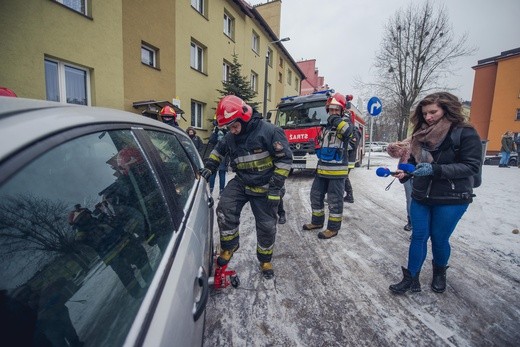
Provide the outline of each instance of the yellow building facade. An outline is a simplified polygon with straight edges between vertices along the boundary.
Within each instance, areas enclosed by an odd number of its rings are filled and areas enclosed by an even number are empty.
[[[478,61],[478,65],[474,66],[475,74],[470,119],[483,140],[488,140],[487,153],[496,153],[500,151],[502,135],[507,131],[513,131],[516,136],[520,136],[520,47],[508,51],[504,51],[500,55]]]
[[[233,61],[233,54],[237,54],[243,76],[247,78],[258,94],[254,102],[263,103],[266,63],[266,54],[270,55],[267,71],[268,80],[267,109],[274,109],[279,99],[285,95],[298,95],[303,74],[283,45],[278,36],[279,22],[273,31],[258,9],[240,0],[182,0],[128,1],[80,0],[71,5],[64,5],[62,0],[39,0],[21,1],[9,0],[0,2],[0,26],[3,46],[0,52],[0,85],[12,89],[20,97],[51,100],[122,109],[139,114],[153,115],[164,103],[171,103],[185,112],[180,122],[181,127],[196,126],[202,138],[207,138],[212,128],[212,120],[226,73]],[[276,0],[268,3],[270,21],[280,20],[281,1]],[[158,102],[150,106],[143,106],[147,102]]]

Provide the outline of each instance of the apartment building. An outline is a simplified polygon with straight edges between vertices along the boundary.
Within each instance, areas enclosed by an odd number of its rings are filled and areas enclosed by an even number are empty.
[[[267,107],[271,110],[282,96],[298,94],[303,74],[280,40],[279,33],[281,1],[275,0],[254,8],[242,0],[156,0],[152,1],[92,0],[35,0],[21,1],[9,0],[0,2],[0,25],[3,46],[0,52],[0,85],[14,90],[19,97],[23,97],[121,109],[153,117],[160,107],[169,104],[184,112],[180,127],[195,126],[203,138],[208,136],[222,84],[231,65],[233,54],[237,54],[244,76],[248,77],[252,88],[258,92],[256,102],[263,103],[265,77],[267,72]],[[274,23],[276,33],[263,17],[261,11]]]
[[[518,137],[520,133],[520,47],[506,51],[502,51],[500,55],[480,60],[477,65],[473,67],[475,75],[472,98],[470,119],[482,138],[488,140],[487,153],[496,153],[500,151],[502,135],[508,130],[513,131]]]

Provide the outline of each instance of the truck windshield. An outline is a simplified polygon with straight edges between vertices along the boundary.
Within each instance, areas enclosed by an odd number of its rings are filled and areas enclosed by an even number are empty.
[[[297,128],[313,126],[325,125],[327,121],[328,114],[327,114],[324,106],[325,102],[323,100],[322,102],[302,103],[284,106],[282,106],[277,110],[276,125],[285,128]]]

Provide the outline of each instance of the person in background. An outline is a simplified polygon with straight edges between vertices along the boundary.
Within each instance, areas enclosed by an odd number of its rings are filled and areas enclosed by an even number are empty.
[[[515,140],[515,143],[517,155],[517,167],[520,168],[520,133],[517,133]]]
[[[289,174],[293,160],[288,141],[282,129],[264,121],[259,113],[237,96],[229,95],[222,98],[217,105],[216,118],[219,127],[228,127],[228,132],[221,141],[216,144],[200,173],[206,180],[216,171],[227,154],[230,158],[230,165],[236,174],[234,178],[230,180],[220,195],[219,203],[216,209],[217,221],[219,227],[221,252],[217,258],[217,266],[222,267],[227,266],[233,255],[239,247],[239,234],[240,218],[243,207],[248,201],[255,219],[257,242],[256,254],[264,278],[269,279],[274,278],[274,270],[271,262],[273,254],[277,228],[277,211],[285,181]]]
[[[404,139],[406,140],[390,143],[387,147],[387,153],[393,158],[399,158],[398,165],[400,164],[407,163],[410,156],[410,139]],[[403,183],[405,192],[406,200],[407,220],[407,224],[402,228],[407,231],[412,231],[412,225],[410,216],[410,212],[412,185],[412,177],[411,177]]]
[[[413,131],[410,146],[411,155],[408,162],[415,165],[410,212],[413,229],[408,255],[408,268],[402,267],[403,279],[399,282],[389,286],[390,291],[397,294],[402,294],[408,291],[421,292],[421,286],[419,280],[420,272],[427,254],[428,239],[431,239],[433,274],[431,287],[434,292],[441,293],[446,290],[446,273],[451,253],[450,238],[457,224],[473,200],[473,176],[479,173],[482,160],[481,139],[471,124],[465,122],[461,103],[457,97],[447,92],[441,92],[428,95],[420,101],[411,117]],[[451,131],[461,126],[460,147],[456,152],[451,137]],[[410,174],[398,169],[394,174],[401,182],[410,178]]]
[[[513,150],[514,143],[513,140],[513,133],[510,131],[506,131],[503,135],[501,141],[501,158],[499,163],[499,167],[504,167],[509,168],[509,161],[511,153]]]
[[[202,149],[203,145],[202,139],[198,136],[196,130],[192,127],[191,126],[186,129],[186,132],[194,144],[198,152],[200,153],[201,149]]]
[[[172,107],[168,105],[162,108],[159,113],[160,119],[162,122],[174,127],[179,127],[179,125],[177,121],[177,114],[173,107]]]
[[[316,174],[311,188],[310,197],[312,211],[310,223],[303,225],[303,230],[313,230],[320,229],[324,226],[325,218],[324,201],[326,193],[329,207],[329,214],[326,230],[318,233],[318,239],[329,239],[337,235],[341,227],[343,211],[343,198],[345,186],[345,178],[348,174],[348,166],[346,150],[353,128],[350,118],[344,114],[346,107],[346,96],[336,92],[327,99],[325,107],[329,116],[326,124],[318,136],[318,144],[316,152],[318,159]]]
[[[348,144],[348,173],[345,179],[345,196],[343,200],[348,203],[354,203],[353,189],[349,177],[351,172],[355,165],[356,158],[358,145],[361,137],[362,136],[361,132],[357,126],[355,126],[351,137]]]
[[[223,190],[226,184],[226,174],[228,170],[229,160],[229,155],[226,155],[219,165],[218,170],[211,175],[209,181],[210,191],[212,194],[214,189],[217,173],[219,177],[219,196]],[[214,124],[214,129],[212,134],[209,139],[208,143],[213,149],[218,142],[222,140],[227,132],[226,128],[219,128],[215,119]]]

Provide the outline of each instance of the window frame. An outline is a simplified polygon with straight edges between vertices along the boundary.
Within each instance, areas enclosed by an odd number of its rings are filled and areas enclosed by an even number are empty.
[[[201,129],[205,106],[205,104],[199,101],[192,99],[190,105],[191,114],[190,125],[193,127]]]
[[[288,67],[287,72],[287,83],[288,85],[292,85],[292,72]]]
[[[231,72],[232,64],[225,60],[223,61],[222,72],[222,81],[226,82],[229,80],[229,76]]]
[[[190,45],[190,67],[193,69],[202,73],[205,73],[205,47],[204,47],[199,43],[193,40],[191,40]],[[194,66],[195,63],[198,66]]]
[[[251,70],[250,79],[250,87],[254,92],[258,92],[258,75],[255,71]]]
[[[201,15],[206,16],[206,0],[191,0],[191,7],[196,11],[201,14]]]
[[[252,45],[251,47],[254,52],[258,54],[259,54],[260,41],[260,37],[253,29],[252,34]]]
[[[80,2],[80,6],[84,7],[79,9],[72,7],[72,4],[69,4],[65,3],[65,0],[52,0],[73,11],[81,14],[87,16],[89,16],[88,12],[90,11],[88,9],[89,5],[88,0],[76,0]]]
[[[46,86],[46,100],[59,102],[65,104],[70,104],[67,101],[67,90],[66,67],[68,67],[85,72],[85,78],[84,82],[85,92],[86,104],[78,104],[81,105],[91,106],[91,94],[90,87],[91,89],[90,76],[90,69],[74,64],[66,62],[60,60],[47,57],[44,57],[44,78]],[[45,67],[46,62],[57,64],[57,76],[58,94],[59,100],[53,100],[48,98],[47,81],[48,77],[47,74],[47,70]]]
[[[158,68],[158,54],[159,50],[156,48],[142,41],[141,46],[141,63],[144,65],[155,68]],[[152,60],[151,64],[147,63],[143,61],[143,50],[150,52],[152,56]]]
[[[228,37],[233,40],[234,40],[235,25],[235,21],[234,17],[230,15],[228,11],[224,10],[223,19],[223,33]]]

